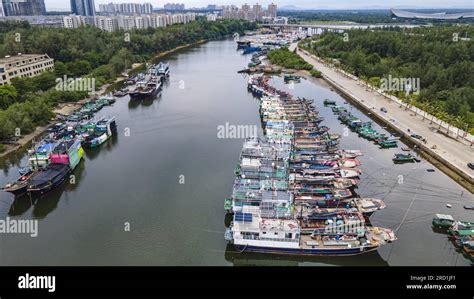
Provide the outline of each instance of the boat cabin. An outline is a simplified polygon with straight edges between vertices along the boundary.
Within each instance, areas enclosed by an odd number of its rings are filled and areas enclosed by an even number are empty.
[[[432,221],[433,226],[438,227],[450,227],[453,225],[454,221],[453,217],[451,215],[441,214],[435,214],[435,215]]]

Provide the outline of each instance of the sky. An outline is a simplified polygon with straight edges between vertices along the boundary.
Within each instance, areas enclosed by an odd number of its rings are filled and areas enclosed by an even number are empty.
[[[266,0],[95,0],[95,4],[98,8],[98,4],[106,4],[111,2],[118,3],[139,3],[150,2],[155,8],[160,8],[167,3],[184,3],[186,7],[203,7],[209,4],[226,5],[234,4],[239,6],[245,3],[251,4],[258,3],[265,6],[273,2],[279,6],[293,5],[301,8],[312,9],[375,9],[379,8],[383,9],[396,7],[397,8],[474,8],[474,0],[454,0],[450,1],[442,0],[355,0]],[[45,0],[47,10],[70,10],[70,0]]]

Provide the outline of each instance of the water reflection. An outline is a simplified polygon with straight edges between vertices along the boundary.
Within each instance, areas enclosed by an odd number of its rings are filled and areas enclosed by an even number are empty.
[[[105,152],[111,152],[114,147],[118,146],[119,138],[119,133],[112,135],[106,142],[98,147],[94,148],[84,148],[84,154],[86,158],[92,161],[96,159],[98,157]]]
[[[160,102],[161,98],[162,91],[160,91],[157,95],[156,97],[147,98],[143,99],[130,99],[128,103],[128,108],[131,109],[135,109],[141,106],[148,107],[152,105],[156,101]]]
[[[63,193],[72,192],[80,187],[81,181],[84,175],[85,165],[84,159],[77,166],[75,170],[69,175],[66,178],[62,185],[40,197],[35,198],[30,196],[29,194],[25,194],[18,196],[13,200],[8,213],[9,216],[19,216],[27,212],[31,206],[33,208],[32,213],[34,218],[41,219],[45,218],[49,214],[56,209]]]
[[[240,253],[232,244],[227,244],[225,252],[225,257],[226,261],[230,262],[235,266],[301,266],[306,264],[314,266],[356,266],[360,265],[373,266],[388,266],[388,263],[381,257],[377,251],[368,252],[360,255],[339,257],[331,256],[296,256],[247,252]]]

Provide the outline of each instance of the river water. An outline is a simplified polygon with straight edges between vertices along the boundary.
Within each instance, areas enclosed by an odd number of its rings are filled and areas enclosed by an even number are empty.
[[[221,40],[206,43],[178,51],[166,57],[171,67],[171,76],[158,99],[133,103],[128,97],[119,98],[113,106],[102,109],[98,114],[117,117],[118,135],[98,149],[86,150],[85,158],[75,171],[75,185],[67,182],[58,189],[40,199],[33,206],[28,197],[15,199],[4,191],[0,195],[0,219],[38,219],[38,237],[22,234],[0,234],[0,265],[469,265],[469,261],[457,251],[446,235],[434,232],[430,226],[433,213],[445,213],[464,219],[474,219],[474,212],[462,209],[463,204],[474,204],[473,196],[440,171],[426,172],[427,168],[436,168],[424,160],[415,164],[393,165],[391,158],[399,149],[380,150],[377,146],[349,131],[341,140],[342,148],[361,149],[365,155],[361,157],[363,176],[357,192],[363,196],[381,198],[386,201],[387,208],[374,214],[370,219],[374,225],[396,229],[398,240],[366,255],[349,257],[294,258],[255,254],[240,254],[227,245],[223,236],[226,222],[223,201],[231,193],[234,167],[237,163],[243,140],[234,138],[217,138],[218,126],[231,125],[256,125],[261,135],[258,102],[246,91],[247,77],[236,72],[246,66],[250,59],[236,51],[233,40]],[[296,95],[314,99],[327,125],[336,133],[345,134],[345,128],[322,102],[326,98],[334,99],[341,105],[352,106],[323,82],[303,80],[289,91]],[[0,185],[18,177],[18,166],[27,164],[24,151],[1,161]],[[292,86],[283,84],[282,78],[273,78],[273,85],[289,90]],[[353,106],[352,112],[363,119],[369,119]]]

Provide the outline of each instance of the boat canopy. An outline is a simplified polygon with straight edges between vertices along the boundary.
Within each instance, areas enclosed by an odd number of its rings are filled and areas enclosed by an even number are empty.
[[[441,214],[435,214],[435,218],[434,216],[435,219],[445,220],[454,221],[453,217],[451,215]]]
[[[51,152],[54,148],[57,145],[54,143],[49,143],[42,145],[40,147],[39,146],[36,152],[38,153],[42,153]]]

